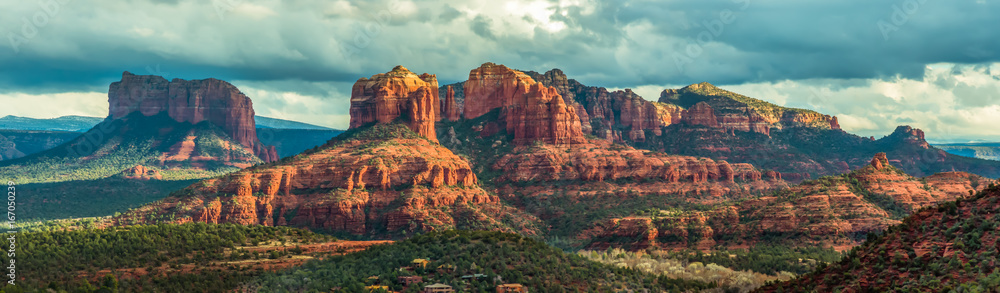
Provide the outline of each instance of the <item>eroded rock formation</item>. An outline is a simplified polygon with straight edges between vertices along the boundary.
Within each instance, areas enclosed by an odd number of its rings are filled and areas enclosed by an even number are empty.
[[[356,128],[373,123],[389,123],[401,117],[413,131],[433,141],[438,141],[433,123],[439,120],[440,109],[436,75],[425,74],[417,75],[402,66],[396,66],[389,72],[382,74],[376,74],[369,78],[360,78],[354,85],[352,90],[350,114],[351,114],[350,128]]]

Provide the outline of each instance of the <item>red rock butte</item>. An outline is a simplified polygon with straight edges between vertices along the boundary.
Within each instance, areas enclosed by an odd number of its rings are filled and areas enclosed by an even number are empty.
[[[470,71],[469,78],[464,85],[465,100],[463,113],[466,119],[473,119],[483,115],[494,109],[500,108],[501,120],[505,122],[507,132],[514,135],[514,144],[523,145],[538,141],[553,144],[577,144],[585,142],[580,119],[573,107],[567,105],[555,87],[548,87],[534,80],[525,73],[492,63],[484,63],[483,65]]]
[[[124,71],[121,81],[112,83],[109,89],[109,115],[114,119],[122,119],[133,113],[138,112],[145,116],[153,116],[165,112],[169,117],[178,122],[196,124],[206,120],[219,127],[233,139],[250,150],[265,162],[276,161],[278,158],[274,146],[264,146],[257,138],[252,101],[237,88],[228,82],[212,78],[200,80],[188,80],[174,79],[169,81],[162,77],[151,75],[135,75]]]
[[[435,75],[427,74],[417,75],[402,66],[397,66],[387,73],[374,75],[370,78],[360,78],[354,85],[352,91],[350,113],[351,117],[350,128],[356,128],[372,123],[389,123],[402,116],[409,129],[437,143],[437,136],[433,124],[441,118],[438,91],[438,83]]]

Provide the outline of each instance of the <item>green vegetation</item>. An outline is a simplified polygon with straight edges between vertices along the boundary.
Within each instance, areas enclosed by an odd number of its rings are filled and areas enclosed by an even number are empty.
[[[18,272],[31,275],[14,286],[8,286],[0,292],[45,292],[45,288],[53,288],[58,292],[103,292],[103,287],[113,292],[227,292],[261,271],[235,265],[245,261],[265,259],[271,256],[282,257],[304,253],[299,249],[252,251],[242,248],[263,243],[284,243],[290,246],[318,241],[331,241],[330,237],[303,230],[283,227],[200,224],[134,226],[103,229],[86,229],[71,231],[47,231],[16,233],[18,248]],[[150,273],[137,277],[131,273],[137,271]]]
[[[332,288],[340,287],[342,292],[366,292],[363,287],[370,284],[382,284],[394,290],[404,289],[396,280],[397,276],[415,275],[423,277],[424,282],[403,292],[417,292],[426,284],[443,283],[468,292],[492,292],[495,285],[501,283],[519,283],[528,287],[531,292],[562,292],[578,290],[582,292],[613,292],[628,289],[648,288],[654,292],[705,289],[713,286],[700,282],[657,277],[632,269],[616,267],[591,261],[575,254],[568,254],[539,242],[514,234],[478,231],[447,231],[428,233],[389,245],[374,246],[362,252],[310,262],[291,270],[262,276],[258,286],[265,292],[329,292]],[[402,267],[410,267],[413,259],[427,259],[431,261],[425,268],[418,266],[411,270],[398,270]],[[459,277],[472,274],[485,274],[484,279],[465,281]],[[455,270],[436,270],[451,265]]]
[[[109,217],[98,217],[72,218],[53,220],[23,220],[17,223],[17,232],[50,232],[77,229],[95,229],[107,222],[112,217],[108,216]]]
[[[779,245],[759,244],[745,250],[741,249],[730,250],[726,249],[719,249],[707,254],[697,250],[691,250],[667,253],[665,257],[691,262],[712,263],[735,270],[744,270],[762,273],[770,275],[778,274],[785,271],[795,274],[803,274],[813,271],[819,263],[831,263],[840,260],[843,255],[831,248],[811,247],[791,247]]]
[[[436,133],[441,144],[460,156],[469,161],[481,184],[488,186],[492,186],[495,178],[503,175],[502,171],[492,169],[492,165],[501,157],[512,152],[514,148],[512,134],[508,134],[504,128],[498,123],[499,119],[500,109],[494,109],[475,119],[453,122],[443,121],[437,124]],[[453,129],[455,136],[449,135]]]
[[[734,269],[707,262],[697,261],[687,258],[692,252],[673,253],[659,250],[631,252],[618,249],[609,249],[605,251],[582,251],[577,254],[592,260],[621,267],[634,268],[645,272],[676,279],[693,280],[705,283],[716,284],[725,292],[746,292],[761,286],[767,281],[782,280],[788,280],[794,277],[793,273],[782,271],[776,273],[764,274],[744,269]],[[735,255],[727,255],[728,252],[718,252],[719,259],[726,260],[738,257]],[[737,253],[742,258],[754,257],[749,255],[744,251],[738,250],[732,253]],[[795,263],[796,259],[787,259],[788,263]],[[811,260],[814,264],[816,260]]]
[[[512,200],[515,205],[534,215],[545,215],[541,217],[550,227],[549,236],[566,237],[574,237],[580,232],[608,219],[629,216],[638,211],[653,209],[660,210],[704,211],[712,210],[712,206],[694,203],[687,201],[688,196],[679,196],[675,194],[656,193],[640,196],[624,191],[616,192],[600,191],[592,195],[579,195],[578,192],[591,192],[588,188],[583,188],[579,191],[568,191],[562,186],[575,184],[572,182],[556,182],[551,185],[555,191],[551,194],[531,195],[516,194]],[[561,247],[570,250],[579,248],[579,244],[569,247]]]
[[[109,178],[62,182],[21,184],[16,187],[22,196],[17,198],[19,209],[23,211],[19,216],[28,219],[45,220],[81,217],[109,216],[118,213],[123,213],[129,210],[164,198],[174,190],[182,189],[198,180],[152,180],[144,181],[112,177]]]

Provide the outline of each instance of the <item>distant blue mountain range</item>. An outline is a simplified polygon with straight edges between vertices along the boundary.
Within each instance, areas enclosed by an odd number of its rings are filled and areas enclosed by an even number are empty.
[[[4,117],[0,118],[0,129],[17,130],[36,130],[59,131],[71,131],[80,132],[88,130],[97,124],[104,120],[105,118],[81,116],[64,116],[56,118],[43,119],[23,117],[9,115]]]
[[[76,116],[64,116],[56,118],[41,119],[8,115],[4,117],[0,118],[0,129],[17,130],[67,131],[83,132],[88,130],[105,119],[100,117]],[[333,129],[301,122],[260,116],[255,116],[256,128],[288,129],[327,130],[333,130]]]

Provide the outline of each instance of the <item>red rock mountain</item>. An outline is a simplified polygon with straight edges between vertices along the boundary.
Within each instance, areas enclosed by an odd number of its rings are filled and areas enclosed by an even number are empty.
[[[784,178],[793,182],[818,176],[839,174],[864,166],[874,153],[885,152],[899,160],[899,167],[909,173],[920,176],[949,171],[965,171],[989,177],[1000,177],[1000,162],[986,160],[969,160],[947,153],[927,144],[923,137],[923,132],[903,125],[892,134],[881,139],[857,136],[841,130],[837,117],[806,110],[778,106],[761,100],[724,90],[707,83],[694,84],[680,89],[668,89],[663,91],[657,102],[646,100],[626,90],[610,91],[604,88],[584,85],[573,79],[568,79],[561,70],[554,69],[542,74],[526,70],[527,75],[547,86],[555,87],[567,104],[577,109],[583,131],[608,140],[640,148],[673,154],[710,157],[714,159],[745,163],[783,173]],[[815,97],[797,97],[810,100]]]
[[[763,240],[762,235],[780,235],[788,245],[831,245],[842,250],[859,244],[849,236],[884,230],[900,222],[905,215],[922,208],[968,196],[973,191],[981,189],[997,181],[961,172],[942,173],[922,178],[915,178],[892,166],[883,153],[875,156],[870,165],[842,176],[825,177],[797,185],[765,196],[722,205],[710,211],[690,211],[649,216],[636,216],[610,220],[583,233],[584,237],[628,239],[643,239],[639,241],[626,243],[629,248],[640,249],[651,246],[670,248],[696,247],[706,250],[716,245],[739,247],[733,240],[751,244]],[[613,243],[599,241],[591,243],[592,248],[605,248]],[[695,238],[690,233],[698,233]]]
[[[435,75],[423,74],[418,76],[402,66],[397,66],[389,72],[375,75],[370,78],[361,78],[354,85],[352,90],[350,114],[351,114],[350,129],[357,128],[375,122],[384,124],[389,123],[400,117],[404,119],[411,130],[433,141],[437,141],[437,137],[434,127],[434,123],[440,120],[440,109],[438,91],[438,83]]]
[[[112,83],[109,88],[109,114],[112,119],[124,119],[132,113],[140,113],[145,116],[152,116],[164,113],[176,122],[196,124],[206,120],[222,129],[229,137],[250,150],[264,162],[278,160],[274,147],[261,144],[256,135],[254,112],[251,99],[230,83],[212,78],[201,80],[186,80],[176,79],[169,81],[160,76],[146,75],[135,75],[124,71],[121,81]]]
[[[533,217],[503,204],[498,197],[479,188],[477,178],[466,161],[445,148],[410,130],[408,125],[389,123],[353,129],[318,149],[270,164],[260,165],[221,177],[201,181],[154,205],[148,206],[118,218],[117,223],[194,222],[300,226],[361,235],[382,236],[446,229],[487,229],[519,232],[530,235],[538,233]]]
[[[561,70],[554,69],[544,74],[529,72],[527,73],[546,85],[555,87],[562,96],[568,98],[567,105],[577,105],[586,110],[584,125],[596,121],[595,127],[587,127],[587,132],[617,142],[645,142],[647,130],[655,136],[661,136],[661,128],[681,123],[718,128],[728,132],[737,131],[769,134],[772,127],[780,128],[798,125],[818,126],[827,129],[840,129],[836,118],[808,111],[778,107],[771,107],[765,102],[719,89],[708,83],[695,84],[679,90],[665,90],[661,95],[659,102],[648,101],[628,90],[610,91],[602,87],[593,87],[585,86],[574,80],[569,80]],[[692,95],[698,96],[692,99]]]
[[[711,84],[705,82],[691,85],[678,90],[667,89],[662,92],[658,102],[662,103],[678,105],[683,107],[691,105],[700,107],[699,112],[702,117],[694,118],[702,121],[715,120],[712,126],[734,131],[752,132],[770,135],[770,128],[784,128],[798,126],[806,126],[824,129],[841,129],[835,117],[807,110],[780,107],[763,101],[720,89]]]
[[[581,128],[580,119],[574,108],[566,104],[555,88],[544,86],[522,72],[492,63],[486,63],[470,72],[469,79],[464,85],[465,100],[463,113],[466,119],[474,119],[494,109],[500,109],[502,119],[505,123],[507,133],[514,134],[514,144],[523,145],[537,141],[553,144],[577,144],[585,141]]]

